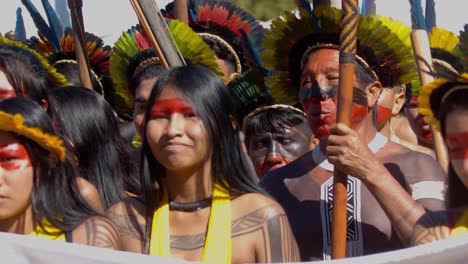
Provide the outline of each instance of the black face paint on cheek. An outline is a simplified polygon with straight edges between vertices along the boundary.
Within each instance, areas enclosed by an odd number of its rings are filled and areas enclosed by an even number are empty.
[[[306,99],[312,97],[322,99],[327,99],[337,97],[338,91],[339,90],[335,87],[331,86],[327,86],[323,88],[316,82],[315,81],[310,89],[301,89],[299,93],[299,96],[300,100]]]
[[[367,96],[364,90],[363,90],[359,88],[354,87],[353,90],[353,103],[360,105],[366,106],[368,105],[368,101]]]

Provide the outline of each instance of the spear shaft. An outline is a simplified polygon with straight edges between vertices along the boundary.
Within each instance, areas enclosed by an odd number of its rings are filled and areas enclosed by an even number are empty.
[[[351,118],[353,91],[353,83],[355,67],[355,59],[357,40],[358,14],[358,0],[342,0],[342,15],[340,27],[340,49],[339,80],[339,86],[337,102],[337,122],[350,126],[351,124]],[[332,259],[346,258],[347,215],[347,175],[339,170],[335,169],[334,173],[333,192],[333,206],[332,239]]]

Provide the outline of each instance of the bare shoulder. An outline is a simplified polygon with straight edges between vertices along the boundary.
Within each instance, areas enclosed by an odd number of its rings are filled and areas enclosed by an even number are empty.
[[[81,195],[90,206],[99,212],[103,212],[104,208],[98,192],[96,187],[88,181],[82,177],[80,176],[79,176],[75,178],[75,182]]]
[[[236,198],[233,202],[233,208],[237,208],[241,209],[240,211],[241,215],[246,214],[257,211],[263,211],[266,218],[274,217],[278,215],[284,215],[285,213],[282,207],[277,202],[265,195],[258,193],[247,193],[249,194],[244,194]]]
[[[427,154],[417,151],[412,150],[406,147],[399,144],[393,142],[389,142],[388,144],[389,155],[388,155],[392,163],[396,163],[399,167],[405,178],[408,184],[410,184],[421,181],[445,181],[446,176],[442,169],[435,159],[431,156]]]
[[[144,239],[146,220],[146,208],[142,201],[135,197],[127,198],[122,201],[123,202],[118,203],[109,209],[106,214],[107,216],[112,222],[117,230],[123,245],[123,249],[125,250],[127,242],[133,243],[136,241],[143,243]]]
[[[75,229],[72,233],[73,243],[112,249],[118,249],[120,248],[117,230],[109,219],[101,216],[93,216],[88,218],[79,225]]]

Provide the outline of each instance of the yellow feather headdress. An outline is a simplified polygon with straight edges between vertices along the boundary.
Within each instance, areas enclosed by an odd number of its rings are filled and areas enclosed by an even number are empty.
[[[447,96],[456,91],[462,89],[468,89],[468,73],[464,73],[459,75],[452,79],[448,78],[439,78],[427,84],[422,87],[419,96],[419,112],[423,115],[428,116],[428,122],[433,125],[440,129],[439,108]]]
[[[39,61],[41,65],[47,73],[47,77],[49,84],[53,87],[64,87],[70,85],[65,76],[57,72],[55,68],[49,64],[47,60],[37,51],[28,47],[22,43],[17,41],[13,41],[5,37],[0,36],[0,45],[4,45],[15,46],[19,48],[23,49],[27,51],[36,57]]]
[[[272,97],[279,103],[292,104],[297,103],[298,86],[297,79],[300,74],[300,64],[301,58],[309,47],[319,44],[339,46],[339,29],[341,18],[341,11],[328,6],[318,6],[312,11],[318,20],[318,27],[312,23],[312,17],[307,10],[300,8],[297,16],[292,12],[286,12],[280,17],[273,20],[271,28],[266,34],[263,42],[265,50],[261,55],[267,69],[273,71],[273,76],[267,77],[266,81],[271,90]],[[399,25],[394,28],[390,28],[382,21],[382,17],[359,15],[359,25],[357,35],[358,47],[357,58],[364,67],[378,76],[379,80],[384,84],[388,83],[403,84],[408,83],[417,77],[416,65],[411,50],[410,42],[404,39],[405,29]]]
[[[114,51],[111,55],[110,60],[110,74],[114,84],[114,95],[116,100],[115,109],[120,115],[131,115],[134,97],[130,88],[130,80],[135,71],[142,70],[142,68],[152,64],[158,64],[158,58],[154,57],[144,61],[130,74],[129,69],[130,63],[132,59],[145,50],[153,48],[144,32],[143,32],[138,25],[124,32],[114,45]],[[223,79],[223,74],[215,60],[215,54],[203,40],[187,25],[177,20],[170,20],[168,23],[169,30],[173,37],[183,57],[192,64],[202,65],[210,69]]]
[[[12,132],[16,134],[20,135],[32,140],[51,153],[57,155],[63,162],[66,158],[66,150],[63,145],[63,141],[57,136],[53,135],[43,132],[40,128],[27,126],[24,122],[24,119],[22,115],[18,113],[13,115],[3,111],[0,111],[0,130],[8,132]]]

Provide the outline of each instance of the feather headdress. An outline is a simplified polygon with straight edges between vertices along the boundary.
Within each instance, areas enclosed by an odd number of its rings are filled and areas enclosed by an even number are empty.
[[[142,30],[139,25],[137,25],[124,32],[117,41],[114,46],[114,51],[110,59],[110,72],[114,85],[114,95],[116,102],[120,102],[115,108],[116,112],[122,115],[130,116],[132,112],[133,100],[134,96],[130,88],[130,82],[133,72],[129,72],[130,63],[135,56],[144,51],[152,48],[152,47],[146,35]],[[223,75],[218,65],[216,64],[214,52],[208,46],[188,25],[176,20],[170,20],[168,23],[169,30],[173,37],[183,57],[192,64],[202,65],[210,69],[222,77]],[[157,57],[149,58],[157,61]]]
[[[240,73],[252,68],[258,67],[258,57],[262,50],[262,41],[264,33],[264,29],[254,17],[244,10],[232,3],[224,0],[220,1],[208,0],[188,0],[189,10],[189,25],[195,32],[208,34],[216,36],[218,41],[221,42],[221,46],[226,46],[226,44],[230,46],[229,50],[233,52],[240,65],[236,65],[236,72]],[[162,11],[165,17],[174,18],[174,4],[170,3]]]
[[[25,50],[32,54],[40,62],[41,66],[47,73],[47,77],[49,84],[53,87],[62,87],[70,85],[65,76],[57,72],[55,68],[49,64],[46,58],[43,57],[39,52],[35,50],[30,48],[24,44],[20,42],[11,40],[5,37],[0,36],[0,45],[4,45],[15,46]]]
[[[445,99],[447,99],[449,95],[459,90],[468,90],[468,73],[464,73],[460,75],[456,75],[452,73],[449,73],[443,78],[439,78],[434,81],[423,86],[419,95],[419,112],[423,115],[428,116],[428,122],[433,125],[440,129],[440,107],[443,103]]]
[[[62,29],[61,23],[55,11],[47,0],[42,0],[43,5],[46,12],[49,24],[47,24],[32,3],[28,0],[22,0],[33,18],[35,24],[38,29],[39,38],[35,37],[30,38],[27,42],[28,45],[44,54],[48,61],[53,65],[61,63],[76,63],[76,59],[73,36],[73,31],[69,28]],[[98,92],[103,94],[106,89],[102,83],[103,79],[109,78],[109,62],[111,51],[111,47],[104,44],[103,40],[93,34],[85,32],[85,38],[87,49],[87,54],[89,58],[92,76],[100,86]]]
[[[284,103],[293,105],[297,103],[297,96],[299,87],[298,82],[301,72],[301,65],[304,54],[312,48],[329,46],[337,49],[339,42],[339,29],[341,17],[341,11],[327,6],[318,6],[313,9],[319,23],[311,23],[311,17],[307,11],[300,8],[298,16],[291,12],[285,12],[282,17],[273,20],[271,28],[265,35],[264,44],[265,52],[261,54],[266,68],[274,72],[272,76],[267,78],[267,86],[270,87],[273,98],[279,103]],[[393,32],[380,21],[380,17],[360,15],[357,36],[358,45],[357,58],[364,67],[373,74],[386,86],[391,86],[395,84],[406,84],[417,77],[416,65],[413,58],[410,45],[398,36],[399,32]],[[313,24],[319,24],[321,28],[316,28]]]

